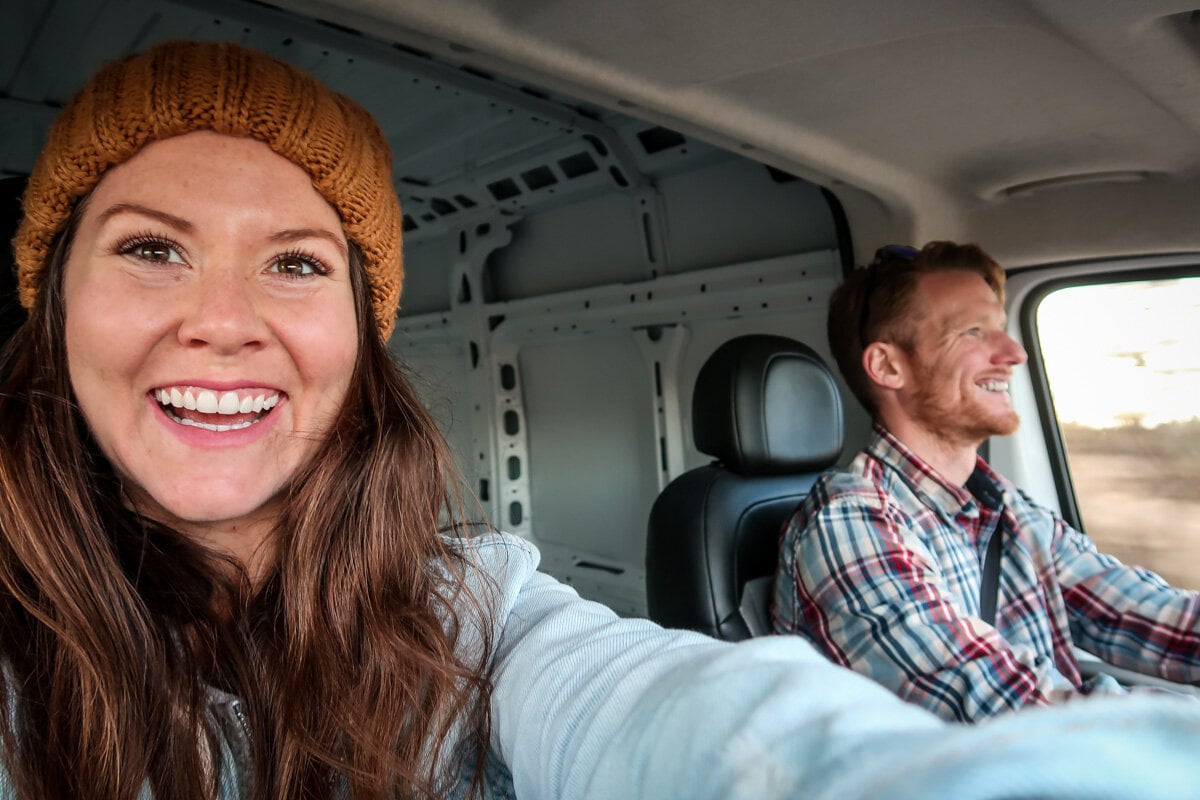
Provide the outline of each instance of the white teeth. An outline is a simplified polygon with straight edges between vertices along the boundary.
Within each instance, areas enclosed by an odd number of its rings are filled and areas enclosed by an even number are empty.
[[[196,427],[206,430],[217,432],[222,432],[247,428],[259,421],[257,420],[247,421],[229,425],[211,424],[176,417],[175,421],[186,426]]]
[[[213,390],[174,387],[154,389],[154,395],[158,402],[164,406],[198,411],[207,414],[232,415],[236,414],[257,413],[268,411],[278,404],[280,397],[278,393],[239,396],[237,391],[217,392]],[[182,423],[211,430],[227,430],[247,427],[249,423],[241,423],[232,426],[212,425],[186,420],[171,414],[173,418]]]
[[[196,410],[202,413],[212,414],[219,413],[219,406],[216,393],[209,390],[201,390],[196,398]]]
[[[1008,381],[986,381],[979,385],[987,391],[998,392],[1008,392]]]

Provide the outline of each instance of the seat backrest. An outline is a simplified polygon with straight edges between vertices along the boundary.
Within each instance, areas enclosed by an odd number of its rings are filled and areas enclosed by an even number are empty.
[[[712,354],[696,378],[692,410],[693,435],[698,450],[718,459],[713,464],[688,471],[671,482],[657,498],[651,510],[646,551],[647,605],[650,618],[668,627],[688,628],[734,642],[761,633],[765,580],[756,585],[757,597],[747,597],[748,612],[741,612],[745,585],[775,572],[781,528],[807,494],[818,475],[837,461],[843,447],[843,410],[835,379],[825,363],[812,349],[788,337],[754,334],[729,340]]]

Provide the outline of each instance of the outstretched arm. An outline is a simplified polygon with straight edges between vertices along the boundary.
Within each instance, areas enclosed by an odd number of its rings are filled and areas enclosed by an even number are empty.
[[[971,728],[947,725],[867,680],[829,663],[797,637],[767,637],[734,645],[686,632],[664,630],[644,620],[621,619],[601,605],[579,599],[573,590],[533,570],[528,547],[497,538],[480,561],[491,561],[501,601],[493,703],[494,747],[512,771],[517,796],[525,799],[768,800],[779,798],[862,800],[884,796],[901,800],[976,800],[1025,797],[1175,800],[1190,796],[1200,776],[1200,706],[1153,698],[1127,700],[1122,704],[1087,703],[1008,717]]]

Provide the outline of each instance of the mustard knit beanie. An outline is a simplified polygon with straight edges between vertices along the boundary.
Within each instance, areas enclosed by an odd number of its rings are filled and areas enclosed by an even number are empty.
[[[303,168],[311,177],[314,188],[339,214],[347,237],[362,249],[377,327],[385,341],[393,327],[402,284],[400,208],[391,180],[391,155],[385,139],[371,116],[352,100],[329,89],[307,73],[265,54],[230,43],[168,42],[105,66],[70,102],[56,120],[29,179],[23,202],[24,214],[14,241],[21,304],[29,310],[41,288],[50,249],[76,203],[96,186],[107,170],[131,158],[150,142],[202,129],[260,140],[277,153]]]

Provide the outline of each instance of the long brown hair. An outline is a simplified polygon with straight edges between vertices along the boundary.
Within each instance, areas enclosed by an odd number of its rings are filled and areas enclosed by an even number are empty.
[[[135,515],[122,500],[121,480],[101,454],[73,400],[66,363],[62,276],[81,203],[52,251],[44,290],[0,362],[0,719],[8,771],[21,797],[135,798],[145,783],[160,798],[214,796],[221,750],[206,710],[209,685],[240,697],[248,719],[252,797],[327,798],[343,780],[351,798],[434,797],[463,769],[477,786],[490,731],[486,604],[468,594],[461,579],[467,565],[443,533],[446,517],[461,520],[463,507],[445,441],[378,336],[359,255],[352,252],[351,265],[360,334],[350,389],[335,424],[309,464],[292,479],[275,533],[278,559],[254,591],[240,566],[165,526]],[[465,647],[458,634],[465,626],[485,633],[480,646]]]

